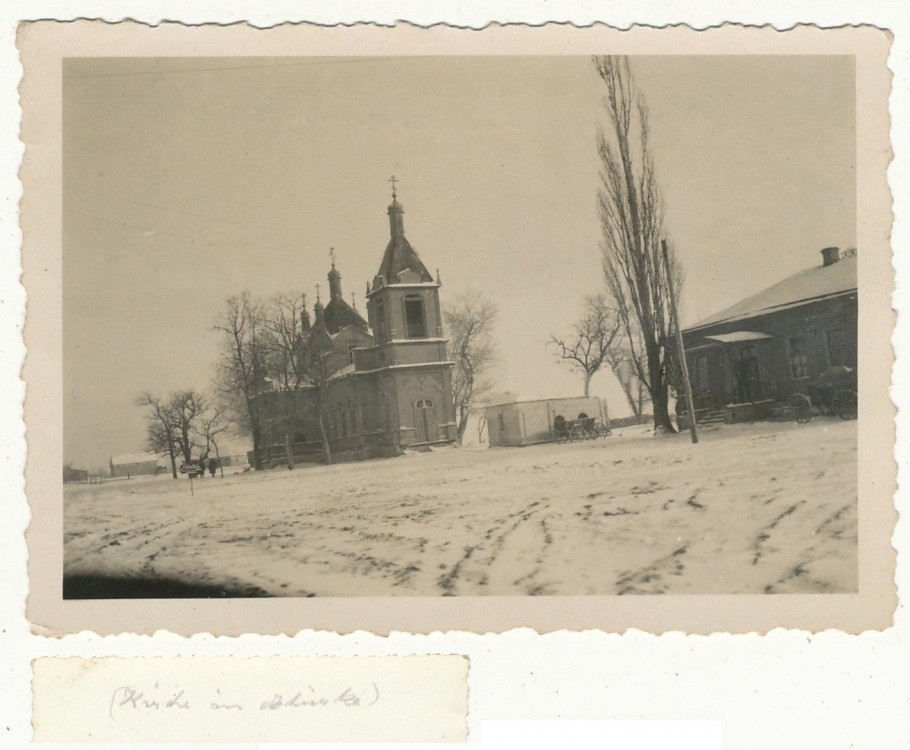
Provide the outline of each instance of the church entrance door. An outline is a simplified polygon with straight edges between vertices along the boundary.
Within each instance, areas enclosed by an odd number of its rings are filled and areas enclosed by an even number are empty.
[[[424,443],[435,441],[438,433],[438,427],[434,403],[432,399],[420,399],[415,404],[415,424],[417,435],[417,443]]]

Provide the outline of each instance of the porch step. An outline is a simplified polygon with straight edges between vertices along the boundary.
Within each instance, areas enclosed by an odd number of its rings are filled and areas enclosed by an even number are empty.
[[[715,410],[702,410],[696,411],[697,425],[723,424],[725,421],[725,412],[721,409],[717,409]]]

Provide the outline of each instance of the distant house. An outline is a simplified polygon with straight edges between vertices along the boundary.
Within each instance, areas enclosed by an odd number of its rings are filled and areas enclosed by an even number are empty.
[[[598,397],[578,397],[535,400],[506,403],[485,407],[485,413],[490,446],[524,446],[539,443],[551,442],[557,440],[557,424],[581,418],[594,418],[608,424],[606,410]]]
[[[87,470],[73,468],[71,465],[64,465],[63,470],[63,483],[88,482],[89,474]]]
[[[683,330],[683,335],[696,415],[724,412],[727,422],[755,418],[770,410],[770,406],[800,392],[805,393],[812,379],[830,367],[840,364],[854,369],[857,364],[857,333],[858,303],[856,251],[829,247],[821,251],[823,263],[799,272]]]
[[[110,474],[111,478],[130,477],[148,475],[156,475],[159,470],[160,459],[157,455],[148,453],[137,453],[110,457]]]

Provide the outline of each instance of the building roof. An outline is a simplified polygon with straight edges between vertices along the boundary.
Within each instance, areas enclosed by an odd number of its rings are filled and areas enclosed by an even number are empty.
[[[404,209],[398,202],[395,197],[388,208],[391,236],[376,276],[382,276],[385,284],[396,284],[404,281],[399,275],[407,271],[411,271],[413,275],[412,280],[423,282],[433,282],[434,280],[404,235],[403,218]]]
[[[330,300],[323,310],[325,328],[331,334],[335,334],[350,325],[368,331],[368,324],[356,310],[344,300],[341,283],[341,275],[335,264],[333,247],[333,258],[330,271],[327,276],[329,282]]]
[[[548,403],[559,404],[565,402],[594,402],[601,403],[601,399],[597,396],[577,396],[573,397],[533,398],[529,399],[515,400],[498,403],[493,403],[484,405],[484,409],[493,409],[510,406],[518,407],[529,404],[542,403]]]
[[[727,334],[718,334],[704,337],[716,341],[723,343],[738,343],[750,341],[769,339],[772,338],[770,335],[758,332],[744,331],[737,331]]]
[[[368,324],[364,319],[356,310],[341,297],[332,298],[324,309],[324,318],[326,330],[331,334],[337,333],[347,326],[353,326],[364,330],[368,330]]]
[[[800,271],[765,289],[686,328],[685,331],[693,331],[710,325],[741,320],[802,305],[822,299],[857,291],[857,259],[854,253],[828,265],[817,266]]]

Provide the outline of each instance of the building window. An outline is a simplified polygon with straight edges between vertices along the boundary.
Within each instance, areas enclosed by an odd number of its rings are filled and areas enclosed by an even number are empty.
[[[349,364],[354,364],[354,351],[357,347],[356,344],[348,344],[348,356]]]
[[[826,341],[829,366],[842,365],[846,365],[846,338],[844,329],[838,328],[826,332]]]
[[[755,346],[745,346],[738,349],[735,355],[736,359],[742,361],[753,360],[757,359],[757,354]]]
[[[405,310],[407,338],[425,338],[427,335],[423,300],[419,297],[409,297],[405,299]]]
[[[793,337],[788,340],[789,356],[791,375],[794,378],[803,378],[809,376],[808,355],[806,351],[805,341],[803,337]]]
[[[375,312],[376,334],[380,337],[384,335],[385,331],[384,307],[382,299],[377,299],[375,306]]]

